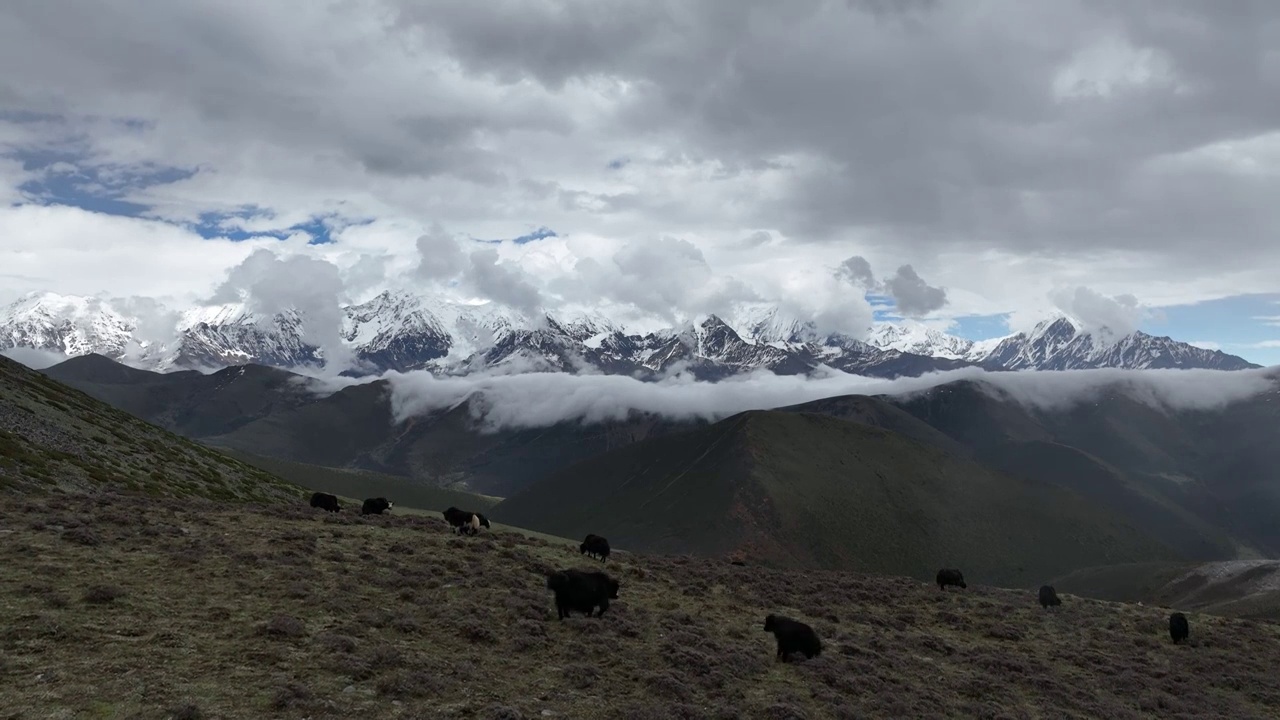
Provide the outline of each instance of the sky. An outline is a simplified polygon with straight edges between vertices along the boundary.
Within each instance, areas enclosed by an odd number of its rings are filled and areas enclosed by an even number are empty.
[[[37,290],[189,304],[246,298],[260,307],[307,304],[324,313],[392,286],[501,303],[525,312],[597,309],[625,322],[663,324],[764,301],[829,330],[859,335],[873,318],[910,317],[976,340],[1025,329],[1051,313],[1067,313],[1088,328],[1143,329],[1268,364],[1280,363],[1280,136],[1280,11],[1276,2],[942,0],[632,1],[191,0],[182,3],[15,0],[0,7],[0,129],[0,303]]]

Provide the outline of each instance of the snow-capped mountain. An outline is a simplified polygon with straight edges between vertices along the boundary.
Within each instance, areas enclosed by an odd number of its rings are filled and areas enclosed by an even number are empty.
[[[1240,358],[1139,332],[1118,338],[1085,332],[1064,317],[1046,321],[1031,331],[975,343],[914,322],[873,324],[865,341],[842,335],[821,336],[810,322],[787,317],[774,308],[756,306],[727,319],[711,315],[696,322],[641,334],[599,315],[585,314],[532,318],[489,304],[452,303],[404,292],[387,291],[369,301],[343,308],[340,330],[329,334],[339,346],[321,347],[306,330],[307,317],[295,310],[264,317],[236,304],[191,309],[182,313],[168,337],[143,337],[140,328],[155,328],[102,299],[32,294],[0,310],[0,350],[18,347],[55,351],[70,356],[98,353],[145,369],[211,369],[250,363],[286,368],[321,367],[327,352],[351,356],[354,366],[347,374],[363,375],[424,369],[437,374],[464,374],[478,370],[596,372],[649,378],[680,368],[707,380],[760,368],[780,374],[804,374],[822,365],[857,374],[893,377],[974,365],[992,370],[1122,368],[1206,368],[1230,370],[1257,367]]]
[[[1157,337],[1139,331],[1117,338],[1108,338],[1105,333],[1087,333],[1069,319],[1063,317],[1042,322],[1030,333],[1021,333],[1001,339],[982,359],[985,364],[1011,370],[1030,369],[1053,370],[1105,368],[1153,369],[1194,368],[1234,370],[1258,367],[1240,358],[1217,351],[1200,348],[1163,336]]]

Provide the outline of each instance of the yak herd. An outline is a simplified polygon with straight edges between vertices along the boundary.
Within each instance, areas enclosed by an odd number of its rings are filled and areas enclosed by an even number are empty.
[[[548,573],[546,587],[554,593],[558,619],[562,620],[573,612],[583,613],[588,617],[601,617],[609,605],[609,601],[618,599],[620,583],[603,572],[567,569]],[[770,613],[764,620],[763,630],[774,635],[777,645],[776,659],[785,663],[790,655],[800,653],[808,660],[821,654],[822,644],[816,632],[807,623]],[[490,528],[490,522],[483,514],[451,507],[442,512],[444,518],[457,534],[475,535],[483,528]],[[610,553],[609,543],[604,537],[589,533],[579,546],[580,554],[605,562]],[[960,570],[951,567],[938,570],[935,581],[943,592],[949,585],[965,589],[967,585]],[[1189,625],[1184,613],[1174,612],[1169,616],[1169,633],[1175,645],[1189,636]],[[341,506],[336,496],[316,491],[311,497],[310,506],[332,512],[341,512]],[[361,509],[361,515],[382,514],[394,506],[385,497],[364,499]],[[1046,585],[1039,587],[1038,600],[1040,605],[1047,610],[1062,604],[1053,587]]]

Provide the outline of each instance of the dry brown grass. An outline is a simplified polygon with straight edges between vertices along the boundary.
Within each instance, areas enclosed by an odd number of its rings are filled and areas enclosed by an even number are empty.
[[[338,517],[304,507],[220,506],[212,502],[115,496],[34,498],[4,495],[0,508],[0,717],[193,718],[283,717],[508,718],[829,718],[896,717],[1079,718],[1268,717],[1280,716],[1280,629],[1267,623],[1191,614],[1192,638],[1176,647],[1168,639],[1165,610],[1066,597],[1059,613],[1041,610],[1033,593],[978,587],[947,592],[912,580],[833,572],[786,572],[683,557],[612,556],[605,570],[622,581],[620,595],[602,619],[576,617],[558,623],[542,572],[559,567],[601,567],[570,546],[503,530],[461,539],[432,517]],[[786,665],[773,662],[773,639],[760,628],[769,611],[808,621],[824,639],[823,656]]]

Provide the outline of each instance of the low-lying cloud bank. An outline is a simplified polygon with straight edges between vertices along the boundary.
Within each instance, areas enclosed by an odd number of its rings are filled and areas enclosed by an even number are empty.
[[[831,370],[821,377],[783,376],[761,371],[716,382],[696,381],[684,375],[655,382],[644,382],[625,376],[534,373],[437,378],[425,372],[385,374],[390,385],[392,408],[396,421],[456,407],[470,399],[470,412],[484,430],[541,427],[572,421],[595,423],[625,419],[632,413],[652,414],[675,420],[718,420],[742,411],[778,408],[841,395],[907,395],[959,380],[976,381],[990,392],[1039,409],[1064,409],[1078,403],[1094,402],[1111,392],[1123,392],[1156,408],[1213,410],[1264,392],[1276,392],[1279,385],[1273,371],[1151,370],[1111,370],[988,372],[972,367],[911,378],[890,380],[853,375]]]
[[[39,349],[18,347],[0,350],[0,355],[33,369],[40,370],[47,368],[67,360],[67,356],[57,352]]]

